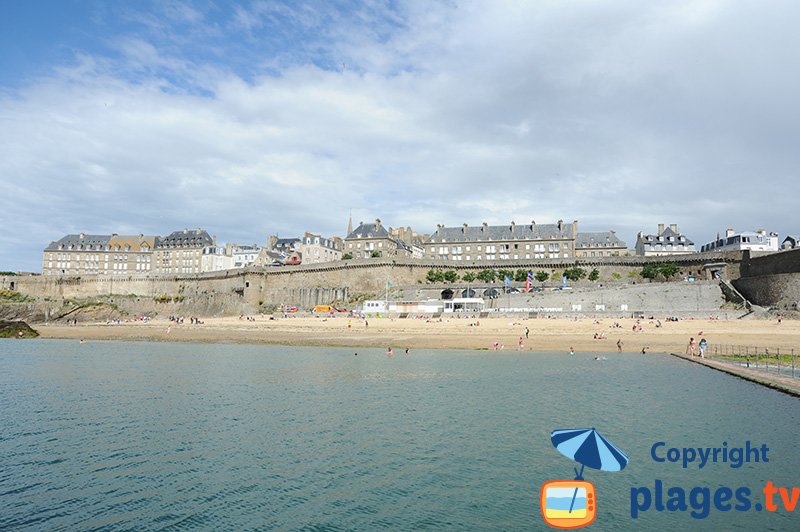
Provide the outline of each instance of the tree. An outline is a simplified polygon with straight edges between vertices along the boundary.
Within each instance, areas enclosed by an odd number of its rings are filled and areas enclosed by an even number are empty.
[[[500,269],[498,270],[497,271],[497,279],[503,281],[507,276],[509,279],[513,279],[513,271],[504,269]]]
[[[542,283],[543,283],[548,280],[550,276],[548,272],[542,271],[538,271],[535,276],[536,280]]]
[[[479,272],[477,276],[477,280],[478,279],[485,282],[491,282],[495,280],[497,275],[496,271],[492,269],[484,269]]]
[[[342,256],[342,260],[351,260],[353,257],[354,256],[350,253],[344,253]]]
[[[476,278],[474,273],[470,272],[465,272],[461,277],[462,280],[468,283],[474,282]]]
[[[598,280],[599,278],[599,272],[595,267],[589,274],[588,276],[588,280],[593,282]]]
[[[587,272],[581,268],[576,267],[572,268],[564,270],[564,276],[569,280],[574,282],[579,280],[586,276]]]
[[[436,283],[444,281],[444,276],[443,271],[435,269],[430,269],[426,275],[426,279],[428,283]]]
[[[517,269],[514,274],[513,280],[516,282],[525,282],[527,279],[527,270]]]
[[[374,251],[372,251],[371,256],[372,258],[376,258],[381,256],[381,252],[376,250]]]
[[[655,279],[659,274],[658,267],[652,264],[648,264],[643,267],[640,273],[641,277],[651,280]]]
[[[663,276],[665,280],[667,280],[675,275],[680,271],[680,267],[676,264],[671,262],[670,263],[666,263],[659,265],[658,269],[659,273]]]
[[[443,272],[443,277],[445,282],[452,283],[457,281],[459,276],[457,272],[453,270],[448,270],[450,271]]]

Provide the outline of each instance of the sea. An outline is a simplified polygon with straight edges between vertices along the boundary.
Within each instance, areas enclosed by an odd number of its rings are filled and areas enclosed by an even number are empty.
[[[629,458],[620,472],[585,468],[581,479],[594,487],[592,530],[800,530],[800,501],[792,512],[793,493],[800,496],[800,399],[664,354],[494,352],[395,348],[391,358],[384,349],[106,341],[0,340],[0,530],[546,530],[541,495],[548,481],[574,481],[582,464],[560,453],[549,440],[552,430],[594,429]],[[706,464],[682,459],[709,452]]]

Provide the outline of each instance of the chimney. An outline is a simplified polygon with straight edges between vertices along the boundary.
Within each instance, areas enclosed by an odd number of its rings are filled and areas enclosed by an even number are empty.
[[[484,223],[483,221],[481,231],[484,233],[488,232],[488,225],[485,221]]]
[[[467,223],[464,223],[462,229],[462,233],[465,234],[467,233],[468,225]]]
[[[578,230],[577,231],[578,222],[577,220],[573,220],[572,225],[572,238],[575,239],[577,238],[577,234]]]
[[[267,246],[270,251],[275,250],[277,243],[278,239],[277,235],[269,235],[267,241]]]
[[[677,224],[670,224],[670,228],[673,232],[677,234],[678,233],[678,229]]]
[[[727,228],[726,231],[726,237],[729,237],[733,235],[734,233],[734,229],[732,228]]]
[[[534,233],[536,228],[536,224],[534,220],[531,221],[530,229],[531,227],[531,232]]]
[[[111,237],[117,237],[118,235],[118,233],[113,233],[112,232]]]
[[[514,234],[515,230],[515,223],[512,219],[511,223],[510,228],[511,233]]]
[[[661,223],[659,223],[658,226],[658,235],[662,234],[664,232],[665,224]]]
[[[84,239],[85,237],[85,233],[81,232],[79,235],[79,239]]]
[[[559,219],[557,223],[557,225],[559,232],[562,232],[563,230],[563,220]]]
[[[375,223],[376,231],[380,231],[381,227],[381,220],[378,218],[376,218]]]

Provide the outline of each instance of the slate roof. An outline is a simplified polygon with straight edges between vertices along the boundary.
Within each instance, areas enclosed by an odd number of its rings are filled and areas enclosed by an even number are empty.
[[[201,229],[193,230],[185,230],[176,231],[165,237],[156,238],[155,245],[155,249],[164,248],[202,248],[208,246],[214,245],[213,240],[206,231]]]
[[[301,242],[301,238],[297,237],[292,237],[290,238],[281,238],[277,239],[274,248],[275,249],[285,250],[294,249],[296,245]]]
[[[576,237],[575,246],[576,250],[580,248],[615,247],[627,247],[625,242],[620,240],[615,233],[608,231],[606,232],[579,232]]]
[[[495,241],[528,240],[549,240],[572,239],[572,223],[563,223],[560,231],[557,224],[519,224],[514,226],[512,231],[512,225],[494,226],[487,226],[484,232],[483,226],[451,227],[440,227],[435,231],[425,243],[438,243],[443,241],[448,242],[472,242]]]
[[[82,239],[80,234],[68,234],[57,241],[51,242],[45,249],[45,251],[58,251],[62,245],[64,250],[68,249],[71,244],[74,249],[101,249],[108,244],[113,235],[93,235],[83,234]]]
[[[378,228],[377,224],[373,223],[366,224],[362,222],[345,239],[370,238],[390,238],[389,234],[385,226],[382,223]]]
[[[679,237],[684,236],[683,244],[688,245],[694,245],[694,242],[689,239],[684,235],[678,232],[673,231],[669,226],[663,232],[657,235],[641,235],[640,239],[646,244],[668,242],[668,237],[672,236],[675,238],[674,242],[677,242]],[[658,238],[659,236],[664,238],[659,241]]]

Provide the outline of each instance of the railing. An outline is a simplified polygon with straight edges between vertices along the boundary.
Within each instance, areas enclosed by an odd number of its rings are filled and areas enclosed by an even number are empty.
[[[800,353],[796,353],[794,348],[778,348],[721,344],[710,344],[706,351],[705,356],[711,359],[753,369],[796,378],[800,378]]]

